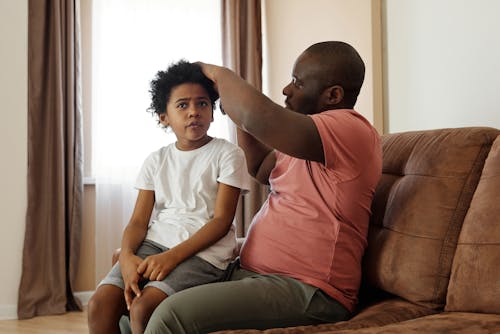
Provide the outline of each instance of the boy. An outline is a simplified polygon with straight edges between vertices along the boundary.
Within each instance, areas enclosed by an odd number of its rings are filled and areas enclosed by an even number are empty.
[[[236,241],[233,220],[240,192],[248,190],[248,182],[244,154],[240,148],[222,139],[212,138],[206,134],[213,119],[213,109],[218,96],[211,81],[204,76],[199,65],[181,61],[166,70],[158,72],[151,84],[152,101],[150,111],[158,116],[159,123],[166,127],[170,127],[176,136],[177,141],[151,154],[143,164],[136,183],[139,193],[130,222],[124,230],[119,261],[102,281],[89,303],[89,328],[91,333],[119,333],[118,323],[121,315],[129,311],[132,332],[142,334],[152,312],[160,302],[172,294],[193,286],[221,280],[228,264],[234,256]],[[153,208],[157,214],[150,223]]]

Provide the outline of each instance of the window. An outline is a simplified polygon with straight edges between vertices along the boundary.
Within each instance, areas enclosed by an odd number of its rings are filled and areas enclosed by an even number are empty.
[[[220,1],[194,0],[185,1],[169,0],[102,0],[93,2],[92,107],[92,175],[97,176],[115,177],[125,173],[131,176],[135,173],[147,154],[175,140],[173,133],[167,134],[155,125],[155,119],[146,112],[150,102],[149,83],[157,71],[166,69],[169,64],[183,58],[193,62],[199,60],[217,64],[221,64],[220,19]],[[216,119],[212,125],[209,133],[215,136],[228,138],[225,118],[216,110],[213,115]]]
[[[175,140],[175,135],[166,133],[158,126],[154,117],[146,111],[150,103],[149,84],[157,71],[166,69],[171,63],[182,59],[221,64],[220,0],[94,0],[91,9],[92,22],[91,57],[92,76],[91,101],[92,109],[91,136],[91,152],[86,151],[86,158],[92,161],[85,175],[95,179],[96,201],[95,251],[96,255],[96,279],[101,279],[109,269],[109,263],[113,250],[119,247],[123,228],[128,223],[137,193],[133,186],[139,169],[147,155]],[[227,119],[217,109],[209,132],[212,136],[228,138]],[[90,145],[87,131],[85,144]]]

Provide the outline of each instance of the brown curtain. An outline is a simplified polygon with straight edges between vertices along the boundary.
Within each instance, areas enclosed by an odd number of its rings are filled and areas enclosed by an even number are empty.
[[[223,64],[234,71],[244,79],[260,91],[262,90],[262,47],[261,24],[261,0],[222,0],[222,44]],[[243,196],[239,204],[236,216],[238,236],[245,236],[248,228],[254,215],[260,208],[267,196],[269,188],[258,183],[252,180],[251,192]],[[232,126],[231,132],[233,141],[236,142],[235,129],[234,124]]]
[[[81,310],[81,305],[73,295],[72,287],[75,280],[79,256],[82,206],[82,125],[80,83],[79,16],[79,0],[29,0],[28,41],[28,200],[21,280],[18,299],[18,318],[23,319],[39,315],[61,314],[69,310]]]

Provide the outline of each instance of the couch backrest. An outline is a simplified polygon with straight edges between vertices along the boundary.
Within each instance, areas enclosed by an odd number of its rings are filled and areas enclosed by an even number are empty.
[[[456,253],[454,257],[445,310],[450,311],[477,312],[500,314],[500,135],[495,141],[488,156],[478,185],[462,227],[459,238]]]
[[[471,128],[443,129],[400,133],[383,136],[383,175],[377,188],[372,207],[372,218],[364,262],[365,281],[369,284],[413,302],[437,309],[444,306],[451,268],[461,227],[480,177],[484,162],[494,140],[500,132],[496,129],[475,127]]]

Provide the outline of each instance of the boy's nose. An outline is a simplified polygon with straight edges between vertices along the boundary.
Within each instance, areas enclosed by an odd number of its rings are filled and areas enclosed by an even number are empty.
[[[192,117],[198,117],[200,116],[200,112],[196,106],[194,106],[189,108],[189,116]]]

